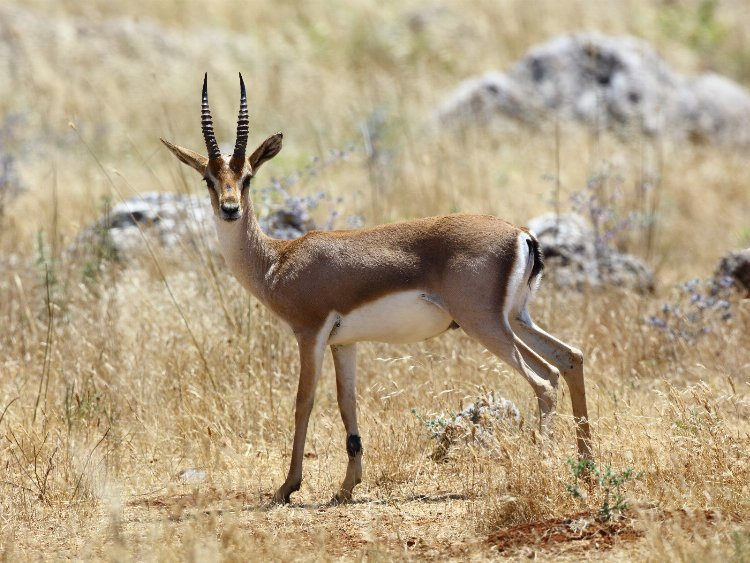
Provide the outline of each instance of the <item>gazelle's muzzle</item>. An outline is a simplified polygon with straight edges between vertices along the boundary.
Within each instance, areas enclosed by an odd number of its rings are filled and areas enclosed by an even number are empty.
[[[233,198],[232,199],[228,199],[221,201],[219,207],[220,215],[223,220],[230,221],[234,221],[240,218],[241,214],[241,207],[239,201]]]

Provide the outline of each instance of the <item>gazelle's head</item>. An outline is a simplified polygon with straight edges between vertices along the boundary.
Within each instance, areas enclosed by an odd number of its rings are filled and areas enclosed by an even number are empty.
[[[215,214],[224,221],[230,222],[239,219],[243,213],[243,196],[248,189],[251,180],[263,163],[277,155],[282,146],[282,133],[276,133],[265,140],[250,156],[246,158],[246,149],[249,127],[246,92],[244,82],[240,73],[241,98],[237,126],[236,142],[232,155],[221,155],[214,133],[207,95],[207,73],[203,82],[201,115],[203,135],[208,153],[207,157],[188,149],[177,146],[166,140],[160,139],[179,160],[193,168],[201,174],[207,185]]]

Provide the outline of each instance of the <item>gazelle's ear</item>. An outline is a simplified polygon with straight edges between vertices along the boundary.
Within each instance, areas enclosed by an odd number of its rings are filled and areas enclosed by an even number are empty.
[[[283,134],[280,132],[269,137],[248,157],[248,161],[251,167],[252,173],[255,174],[260,166],[265,162],[278,154],[282,147]]]
[[[196,170],[203,176],[205,173],[208,162],[208,158],[197,153],[191,150],[180,147],[162,138],[161,141],[179,160]]]

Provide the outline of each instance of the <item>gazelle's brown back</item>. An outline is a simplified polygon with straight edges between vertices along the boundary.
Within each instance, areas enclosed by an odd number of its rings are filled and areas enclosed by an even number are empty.
[[[522,230],[496,217],[481,215],[454,214],[383,225],[367,229],[339,231],[315,231],[293,241],[274,241],[278,252],[278,260],[269,280],[269,305],[293,326],[298,323],[309,324],[312,319],[323,321],[331,310],[344,314],[392,292],[415,289],[440,295],[448,302],[465,292],[482,291],[499,306],[504,290],[497,269],[509,270],[516,260],[517,240]]]

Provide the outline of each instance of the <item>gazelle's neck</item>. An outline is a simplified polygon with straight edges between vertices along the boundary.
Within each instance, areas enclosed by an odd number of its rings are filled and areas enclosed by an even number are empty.
[[[244,212],[241,218],[233,222],[226,221],[215,215],[214,217],[220,250],[228,266],[233,274],[241,284],[258,298],[265,302],[265,277],[277,257],[277,252],[271,243],[271,239],[262,232],[257,220],[249,197],[243,197],[243,208]]]

